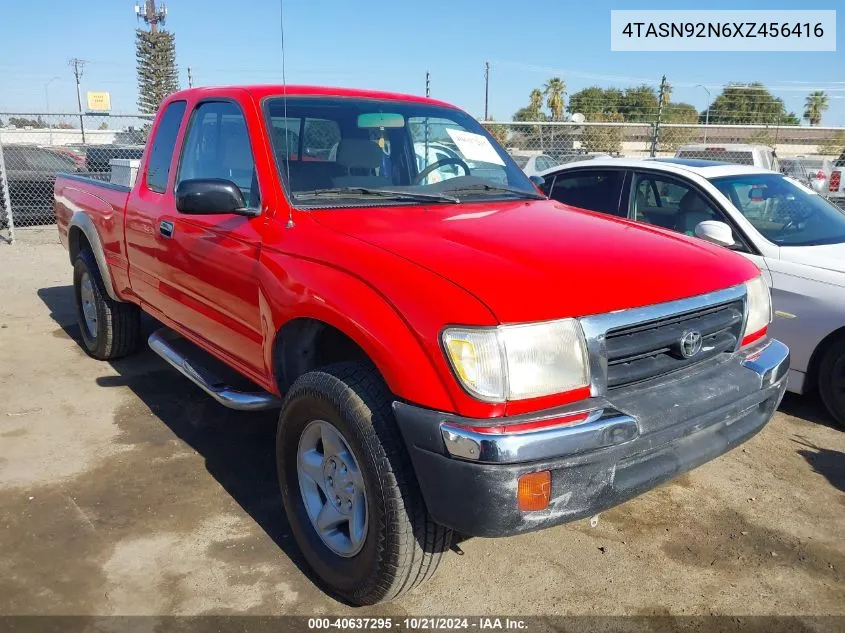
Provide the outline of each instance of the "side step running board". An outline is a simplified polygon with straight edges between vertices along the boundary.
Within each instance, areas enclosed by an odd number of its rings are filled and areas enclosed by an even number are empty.
[[[226,384],[205,368],[191,362],[188,358],[173,345],[174,341],[183,340],[175,331],[163,328],[151,334],[148,340],[149,347],[182,374],[222,405],[232,409],[246,411],[256,411],[277,408],[281,406],[281,401],[274,395],[266,391],[246,392],[236,390]]]

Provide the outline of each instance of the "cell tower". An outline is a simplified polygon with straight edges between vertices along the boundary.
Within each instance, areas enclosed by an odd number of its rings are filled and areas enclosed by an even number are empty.
[[[158,25],[166,23],[167,11],[166,5],[162,3],[157,7],[155,0],[146,0],[142,3],[136,3],[135,8],[136,16],[138,20],[143,20],[150,28],[150,32],[155,33],[158,31]]]

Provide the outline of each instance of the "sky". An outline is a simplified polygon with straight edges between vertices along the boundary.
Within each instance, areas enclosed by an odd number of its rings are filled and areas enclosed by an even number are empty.
[[[672,98],[706,109],[708,89],[714,98],[726,82],[762,82],[800,117],[807,92],[825,89],[831,102],[821,124],[845,126],[845,43],[842,36],[845,7],[840,0],[813,0],[812,9],[838,9],[837,52],[610,52],[610,9],[700,9],[701,1],[535,0],[531,3],[499,0],[283,0],[287,82],[368,88],[424,94],[426,71],[431,72],[431,96],[456,104],[479,118],[484,112],[484,64],[491,63],[489,113],[492,118],[509,121],[513,112],[527,103],[530,90],[556,75],[565,80],[569,94],[590,85],[622,88],[646,82],[657,87],[664,73],[673,86]],[[82,80],[83,102],[86,90],[111,92],[113,113],[137,112],[134,37],[136,0],[25,0],[5,3],[0,24],[0,112],[45,112],[48,99],[51,113],[76,111],[75,82],[67,61],[71,56],[87,60]],[[195,86],[246,83],[281,83],[280,0],[170,0],[166,28],[176,33],[177,60],[182,86],[187,88],[187,67],[191,67]],[[707,9],[796,9],[803,5],[792,0],[707,0]]]

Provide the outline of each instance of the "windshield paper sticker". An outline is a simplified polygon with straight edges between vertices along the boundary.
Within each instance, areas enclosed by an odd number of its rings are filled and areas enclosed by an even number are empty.
[[[504,166],[504,162],[488,139],[483,135],[447,128],[446,131],[466,160],[484,162]]]

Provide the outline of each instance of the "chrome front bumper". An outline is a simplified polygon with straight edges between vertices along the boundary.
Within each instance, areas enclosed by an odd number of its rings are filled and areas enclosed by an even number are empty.
[[[428,509],[435,520],[466,535],[503,536],[538,529],[589,516],[624,501],[723,454],[759,432],[771,418],[784,395],[789,363],[788,348],[774,339],[744,350],[636,385],[609,391],[607,395],[539,413],[494,420],[468,419],[395,401],[393,410],[410,455]],[[551,502],[546,510],[522,513],[515,502],[519,476],[543,470],[551,472]],[[571,416],[586,413],[584,421],[517,433],[507,432],[507,426]],[[491,432],[479,432],[478,427],[490,426]]]
[[[592,398],[586,408],[583,402],[578,405],[511,418],[485,422],[506,428],[508,424],[521,424],[569,417],[578,412],[586,412],[586,420],[534,431],[515,433],[488,433],[464,428],[470,426],[479,429],[486,423],[475,419],[469,424],[458,422],[459,418],[446,417],[440,427],[446,450],[452,457],[486,463],[519,463],[575,454],[625,443],[641,435],[643,428],[654,425],[641,423],[638,416],[626,412],[625,402],[641,389],[636,386],[602,398]],[[750,370],[757,378],[753,383],[759,393],[782,381],[787,374],[789,365],[789,352],[787,347],[779,341],[771,339],[763,344],[738,353],[729,368]],[[659,383],[646,388],[662,387],[669,391],[676,385],[691,386],[688,381],[697,379],[698,384],[707,387],[705,383],[711,376],[699,366],[693,366],[686,371],[666,376]],[[650,415],[661,416],[663,407],[691,406],[693,411],[697,409],[695,401],[684,404],[683,399],[693,400],[693,394],[688,390],[677,391],[678,397],[663,402],[661,406],[649,411]],[[734,372],[723,372],[723,378],[716,378],[715,386]],[[707,398],[711,407],[713,398]]]

